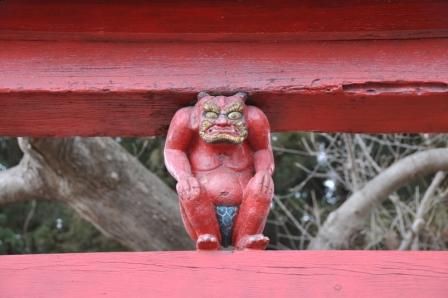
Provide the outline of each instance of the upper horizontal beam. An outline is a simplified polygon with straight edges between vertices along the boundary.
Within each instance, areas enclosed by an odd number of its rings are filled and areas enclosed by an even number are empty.
[[[98,40],[262,40],[294,40],[315,39],[324,40],[417,38],[448,37],[448,2],[443,0],[373,0],[319,1],[235,0],[231,1],[175,0],[153,1],[131,0],[91,0],[87,1],[57,0],[16,0],[12,1],[0,1],[0,39],[59,40],[63,39]]]
[[[0,48],[0,135],[58,136],[93,135],[129,136],[163,134],[177,108],[193,103],[197,92],[205,90],[217,93],[230,93],[242,90],[250,93],[251,102],[266,111],[274,131],[305,130],[363,132],[448,132],[448,39],[427,39],[421,40],[348,41],[320,41],[277,43],[138,43],[19,41],[3,42]]]
[[[189,296],[206,297],[379,297],[445,297],[448,292],[448,254],[444,252],[349,251],[246,251],[240,252],[172,252],[35,255],[0,256],[0,286],[2,297],[103,297],[185,297]]]

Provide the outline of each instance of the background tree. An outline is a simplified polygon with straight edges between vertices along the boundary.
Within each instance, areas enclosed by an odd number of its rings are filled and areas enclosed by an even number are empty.
[[[276,194],[266,233],[272,238],[270,249],[342,248],[375,249],[446,249],[448,240],[447,186],[443,172],[447,170],[448,149],[434,149],[446,147],[448,139],[445,135],[416,134],[412,135],[310,134],[290,133],[272,135],[277,167],[275,175]],[[20,139],[20,149],[15,139],[2,138],[0,142],[0,162],[6,170],[0,173],[0,250],[4,253],[83,251],[186,249],[193,247],[181,226],[175,193],[171,190],[175,184],[164,168],[162,154],[163,138],[116,139],[106,138],[41,139]]]

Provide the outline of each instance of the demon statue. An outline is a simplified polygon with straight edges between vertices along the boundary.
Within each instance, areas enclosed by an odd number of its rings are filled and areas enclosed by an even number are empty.
[[[191,238],[195,240],[197,249],[202,250],[214,250],[231,245],[238,249],[265,249],[270,240],[262,234],[271,203],[274,189],[272,175],[274,168],[273,155],[270,142],[270,127],[265,114],[258,108],[245,104],[247,94],[240,92],[232,96],[213,96],[201,91],[195,106],[180,109],[172,119],[169,129],[164,152],[166,165],[170,173],[177,181],[176,187],[179,198],[182,217],[186,229]]]

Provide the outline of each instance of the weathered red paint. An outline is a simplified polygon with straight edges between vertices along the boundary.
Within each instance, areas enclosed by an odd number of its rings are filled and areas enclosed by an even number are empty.
[[[236,91],[247,91],[251,97],[251,103],[264,111],[268,117],[273,131],[302,130],[362,132],[448,132],[448,39],[423,39],[418,40],[350,41],[322,41],[267,43],[143,43],[0,41],[0,135],[63,136],[78,135],[87,136],[102,135],[127,136],[165,134],[170,119],[179,108],[192,104],[192,99],[199,91],[208,90],[219,94]]]
[[[299,1],[250,0],[238,1],[129,1],[0,0],[0,135],[61,136],[117,135],[128,136],[164,134],[169,121],[176,110],[191,103],[190,99],[199,91],[206,90],[221,94],[238,90],[250,92],[252,102],[266,113],[274,131],[307,130],[362,132],[446,132],[448,128],[446,97],[448,93],[448,2],[443,0]],[[383,41],[367,39],[388,39]]]
[[[40,255],[0,256],[0,297],[5,298],[32,297],[40,298],[63,297],[194,297],[376,297],[419,297],[445,298],[448,291],[448,253],[442,252],[353,251],[243,251],[239,252],[189,252],[113,253]]]
[[[231,96],[212,96],[202,91],[198,96],[198,101],[195,106],[181,109],[176,113],[170,124],[164,151],[165,163],[169,171],[178,182],[176,188],[178,193],[182,216],[187,232],[196,243],[197,249],[219,249],[224,237],[221,232],[215,208],[221,206],[238,208],[237,214],[230,226],[232,237],[231,244],[238,249],[265,249],[270,239],[262,235],[273,196],[274,186],[272,178],[274,167],[273,153],[270,142],[270,128],[266,117],[262,111],[257,108],[244,103],[247,95],[241,92]]]
[[[274,40],[321,39],[342,40],[342,39],[415,38],[448,37],[448,2],[443,0],[393,0],[346,0],[301,1],[289,0],[249,0],[215,1],[194,0],[186,2],[182,0],[147,1],[139,0],[108,0],[83,0],[79,1],[63,0],[0,0],[0,38],[37,40],[41,39],[54,40],[69,39],[92,40],[215,40]]]

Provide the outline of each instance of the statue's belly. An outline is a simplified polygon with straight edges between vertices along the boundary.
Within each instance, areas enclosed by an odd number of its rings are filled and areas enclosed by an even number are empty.
[[[210,171],[197,173],[196,175],[201,185],[201,191],[216,205],[226,205],[230,206],[239,205],[242,201],[244,189],[252,175],[251,170],[246,170],[239,172],[227,168],[221,167]]]

